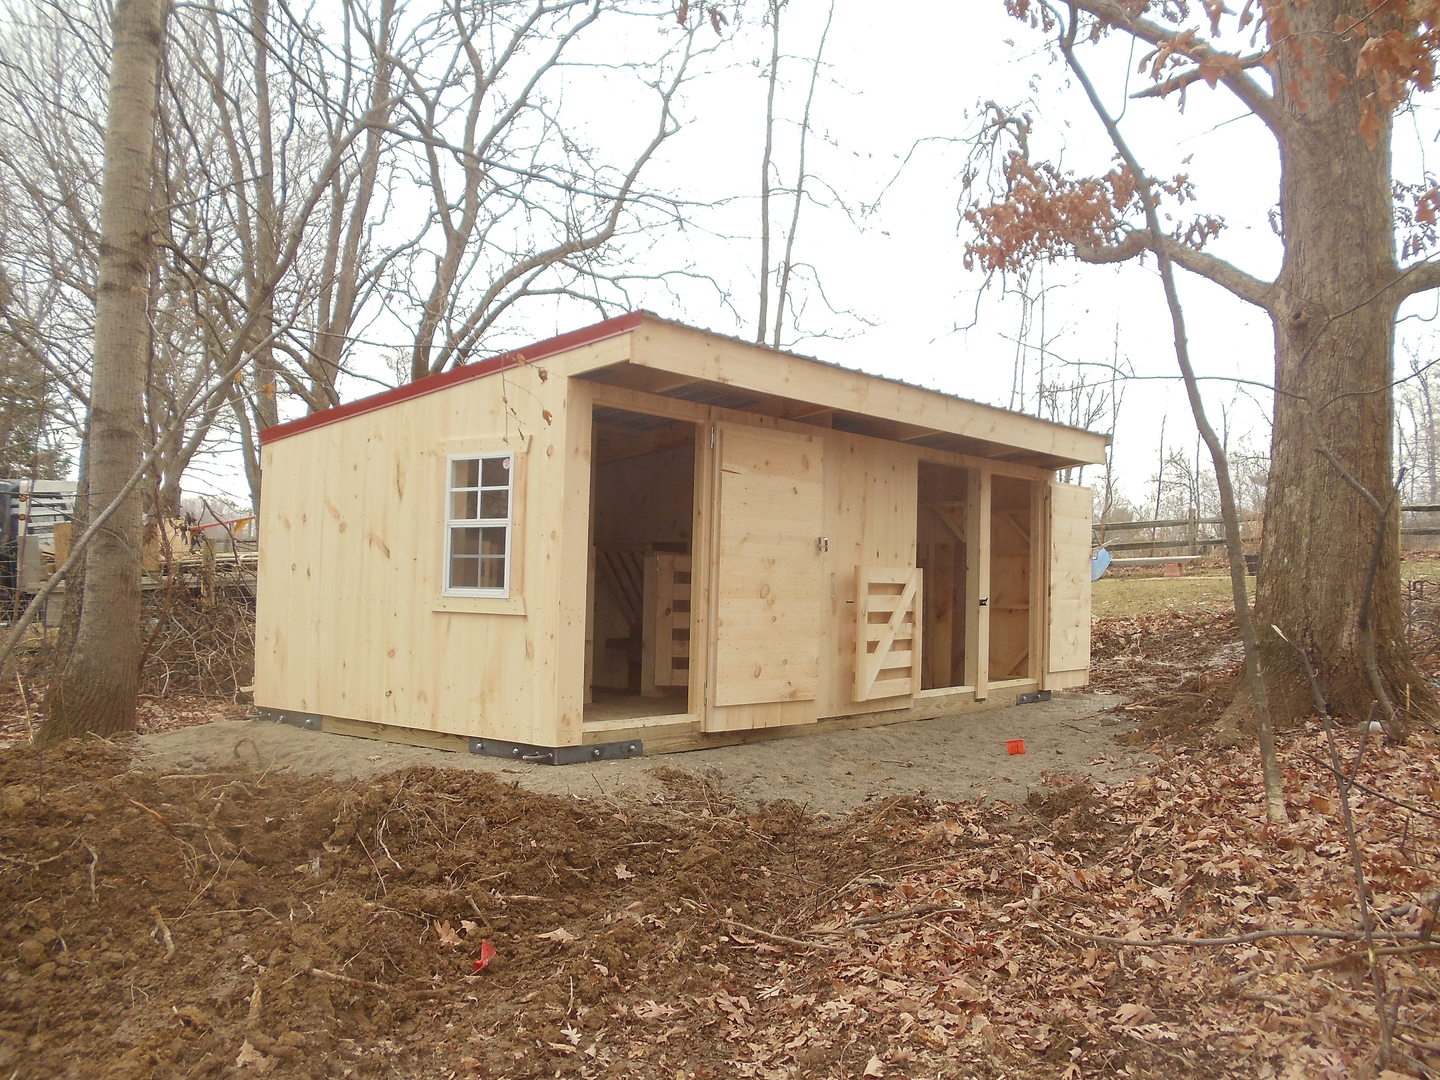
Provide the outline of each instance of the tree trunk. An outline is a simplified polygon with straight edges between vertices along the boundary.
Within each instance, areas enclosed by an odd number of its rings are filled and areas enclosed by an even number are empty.
[[[144,457],[145,426],[142,405],[150,337],[146,306],[152,250],[149,214],[153,181],[157,81],[163,46],[166,0],[118,0],[111,21],[114,36],[103,176],[94,362],[89,427],[89,487],[92,506],[103,507],[124,487]],[[134,729],[138,687],[140,595],[141,492],[138,487],[121,504],[87,548],[81,617],[71,658],[52,695],[48,718],[38,735],[45,746],[88,731],[104,735]]]
[[[1280,202],[1286,251],[1274,316],[1276,401],[1256,608],[1275,719],[1306,717],[1315,709],[1304,674],[1291,650],[1270,629],[1272,623],[1306,650],[1313,661],[1332,715],[1364,719],[1373,703],[1357,621],[1367,567],[1379,533],[1378,515],[1322,454],[1321,437],[1332,455],[1385,506],[1393,497],[1393,348],[1397,295],[1385,291],[1396,281],[1388,110],[1380,106],[1376,147],[1368,147],[1360,132],[1362,96],[1353,87],[1331,103],[1325,91],[1326,61],[1281,47],[1276,84],[1294,122],[1291,137],[1279,139],[1282,169]],[[1399,569],[1398,510],[1392,508],[1375,585],[1372,616],[1379,667],[1392,700],[1429,710],[1435,700],[1406,647]],[[1290,7],[1298,40],[1329,40],[1337,17],[1357,5],[1345,0],[1321,0]]]

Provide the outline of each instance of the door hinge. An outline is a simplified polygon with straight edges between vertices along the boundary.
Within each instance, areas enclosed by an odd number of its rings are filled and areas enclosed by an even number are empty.
[[[821,536],[817,538],[817,550],[820,552],[828,552],[829,548],[828,541],[828,536]]]
[[[715,428],[712,426],[710,430],[710,447],[713,451],[716,445],[716,435]]]

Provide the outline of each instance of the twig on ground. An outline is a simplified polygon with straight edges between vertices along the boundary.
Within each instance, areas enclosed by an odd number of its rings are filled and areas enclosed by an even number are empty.
[[[1302,751],[1301,756],[1322,767],[1344,781],[1348,786],[1358,788],[1368,794],[1414,813],[1440,820],[1440,812],[1432,811],[1418,805],[1385,793],[1342,772],[1335,775],[1332,765],[1319,758]]]
[[[308,969],[308,974],[314,977],[351,986],[378,990],[388,993],[395,993],[395,988],[379,983],[363,980],[318,968],[313,967]]]
[[[242,758],[241,747],[248,742],[254,755],[256,760],[256,768],[263,772],[268,771],[266,767],[259,749],[253,738],[246,736],[238,740],[235,744],[232,753],[235,758]]]
[[[354,987],[377,990],[390,994],[397,994],[397,988],[375,982],[364,980],[313,967],[306,972],[313,977]],[[443,989],[433,987],[419,990],[403,991],[413,997],[430,997],[445,993]]]
[[[786,944],[803,949],[825,949],[834,950],[842,947],[831,943],[808,941],[774,933],[760,929],[734,919],[720,918],[721,923],[738,929],[746,933],[778,943]]]
[[[91,861],[88,868],[89,885],[92,905],[98,902],[97,883],[98,853],[94,847],[87,843],[84,846],[91,856]]]
[[[1370,950],[1375,956],[1406,955],[1420,952],[1440,950],[1440,943],[1422,942],[1413,945],[1401,946],[1378,947]],[[1303,966],[1301,970],[1307,973],[1341,965],[1352,960],[1366,958],[1366,953],[1353,951],[1342,955]]]
[[[129,798],[129,802],[149,814],[168,829],[171,827],[170,821],[162,814],[133,798]]]
[[[922,918],[938,914],[962,913],[967,910],[965,906],[933,903],[927,903],[898,911],[861,917],[850,922],[843,930],[825,931],[831,933],[843,933],[845,929],[850,929],[915,918]]]
[[[177,950],[171,932],[158,907],[152,905],[149,909],[156,922],[156,931],[166,950],[165,962],[169,962],[174,956]]]

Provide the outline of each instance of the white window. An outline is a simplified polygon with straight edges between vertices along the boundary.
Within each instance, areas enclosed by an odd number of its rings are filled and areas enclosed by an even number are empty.
[[[493,597],[508,597],[510,584],[510,556],[513,494],[514,456],[509,453],[449,457],[446,514],[445,593],[451,595]]]

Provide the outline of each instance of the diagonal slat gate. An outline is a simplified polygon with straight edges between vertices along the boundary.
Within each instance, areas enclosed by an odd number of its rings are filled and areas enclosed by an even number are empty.
[[[875,568],[857,567],[857,621],[854,699],[862,701],[911,695],[920,688],[922,571],[918,568]]]

